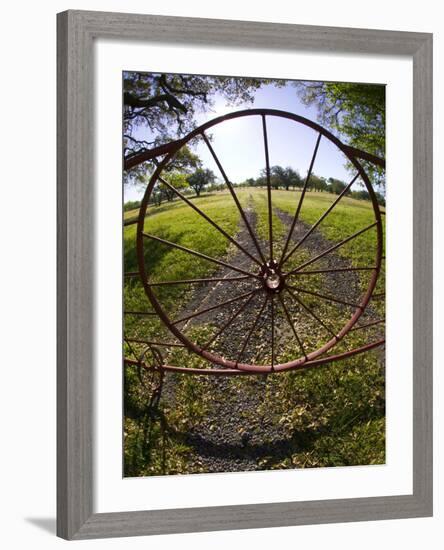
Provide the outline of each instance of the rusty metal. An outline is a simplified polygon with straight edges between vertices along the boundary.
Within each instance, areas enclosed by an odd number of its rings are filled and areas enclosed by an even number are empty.
[[[260,320],[264,310],[267,304],[268,304],[269,296],[270,295],[266,294],[263,304],[256,317],[254,322],[249,331],[246,337],[239,353],[236,359],[236,365],[239,363],[242,356],[250,339]]]
[[[181,347],[181,348],[185,347],[184,344],[180,343],[168,342],[150,341],[142,339],[134,338],[128,338],[129,337],[125,338],[125,342],[143,344],[148,346],[161,347]]]
[[[366,160],[367,161],[384,169],[385,169],[386,165],[385,160],[377,156],[347,145],[345,145],[345,150],[352,156],[358,159]]]
[[[125,157],[123,162],[124,170],[129,170],[147,161],[156,159],[161,156],[165,155],[178,148],[186,142],[186,138],[184,138],[161,145],[148,150],[144,150]],[[377,156],[347,145],[343,144],[344,150],[346,150],[350,156],[352,156],[358,159],[366,160],[373,164],[385,169],[385,160]]]
[[[360,325],[356,325],[350,330],[353,331],[360,330],[366,328],[378,325],[384,323],[385,323],[385,319],[380,319]]]
[[[332,337],[337,339],[337,334],[323,321],[315,314],[311,308],[305,304],[300,297],[295,294],[287,287],[287,291],[291,297],[317,321]]]
[[[306,362],[302,365],[295,366],[287,370],[305,370],[311,368],[329,364],[352,357],[359,354],[364,353],[385,345],[385,338],[366,344],[355,349]],[[209,375],[221,376],[228,375],[251,375],[252,373],[244,370],[234,369],[212,368],[203,368],[181,367],[167,364],[163,362],[159,367],[142,364],[142,367],[150,370],[158,368],[163,371],[170,372],[174,372],[184,374]],[[125,365],[134,366],[140,364],[140,362],[125,358],[124,361]],[[262,375],[269,375],[272,369],[264,369],[253,374]]]
[[[292,275],[298,272],[327,255],[336,250],[353,239],[357,237],[376,226],[379,222],[376,222],[356,232],[350,236],[344,239],[338,243],[330,247],[325,251],[307,261],[296,268],[287,273],[286,272],[286,277]]]
[[[258,293],[253,291],[248,298],[235,312],[229,319],[216,333],[210,340],[203,345],[203,349],[207,349],[234,321],[246,308],[257,294]]]
[[[295,287],[287,284],[287,289],[290,290],[290,289],[301,293],[308,294],[313,296],[318,297],[324,300],[338,303],[342,305],[351,306],[349,307],[364,309],[361,305],[353,303],[336,298],[332,296],[325,295],[317,292],[304,289],[300,287]]]
[[[368,161],[382,168],[386,165],[384,160],[344,144],[332,134],[314,122],[292,113],[267,109],[253,109],[228,114],[205,123],[182,139],[133,156],[123,164],[126,170],[148,160],[155,160],[156,168],[143,198],[137,221],[137,251],[139,271],[126,274],[131,277],[138,276],[155,312],[124,312],[137,315],[157,315],[180,344],[168,344],[172,346],[184,347],[204,358],[208,363],[208,368],[192,368],[169,365],[162,361],[161,370],[184,373],[225,375],[242,374],[263,374],[308,368],[333,362],[373,349],[384,344],[383,339],[338,354],[326,355],[353,330],[357,330],[385,322],[380,320],[361,325],[356,324],[370,301],[378,296],[373,294],[380,272],[383,256],[381,211],[374,191],[367,175],[358,159]],[[238,198],[235,189],[223,167],[206,133],[210,128],[225,121],[248,116],[260,116],[262,121],[267,188],[268,224],[268,259],[266,256]],[[279,261],[274,260],[272,208],[272,190],[270,172],[269,148],[266,118],[271,116],[284,118],[306,126],[318,133],[315,147],[305,181]],[[162,176],[163,171],[181,148],[195,138],[202,138],[217,166],[235,204],[259,257],[252,254]],[[197,213],[261,268],[257,274],[241,267],[145,232],[144,227],[148,204],[154,187],[159,180]],[[341,151],[356,170],[356,175],[330,206],[297,243],[288,251],[309,183],[319,146],[322,137],[330,141]],[[326,217],[346,194],[359,176],[370,196],[375,222],[351,235],[287,272],[284,268],[286,262]],[[163,285],[231,282],[248,281],[262,281],[262,286],[220,303],[200,310],[176,320],[171,320],[152,289]],[[162,281],[149,281],[144,244],[148,238],[242,274],[241,277],[216,277]],[[367,288],[357,304],[331,296],[311,291],[300,286],[303,277],[315,274],[367,271],[371,274]],[[376,245],[374,265],[370,266],[304,270],[308,267],[372,228],[376,229]],[[208,351],[208,347],[227,329],[259,293],[264,299],[250,328],[236,358],[227,358]],[[242,300],[241,305],[206,344],[202,346],[189,339],[177,325]],[[312,352],[305,349],[285,302],[284,291],[324,328],[332,338]],[[271,309],[271,363],[267,365],[242,363],[241,360],[250,339],[257,327],[268,303]],[[302,301],[298,293],[310,294],[319,298],[351,307],[355,310],[339,331],[333,330]],[[275,364],[275,335],[276,309],[275,298],[279,301],[285,317],[302,354],[285,363]],[[167,343],[138,339],[128,340],[151,347],[156,345],[168,347]],[[135,220],[126,220],[125,225],[134,224]],[[125,363],[131,365],[135,360],[125,359]],[[293,285],[297,277],[299,286]]]
[[[171,184],[161,177],[159,177],[159,181],[160,181],[177,194],[177,196],[208,222],[211,225],[233,244],[257,264],[262,265],[260,261],[246,250],[237,240],[232,237],[222,228],[200,209],[197,206],[178,190],[174,188]]]
[[[304,275],[309,275],[327,273],[343,272],[364,271],[372,271],[377,268],[374,266],[364,266],[360,267],[355,267],[335,268],[329,269],[307,270],[309,271],[301,270],[296,272],[295,275],[301,276]]]
[[[264,146],[266,166],[267,192],[268,220],[269,244],[269,261],[272,262],[274,261],[273,250],[273,236],[272,213],[271,186],[271,177],[270,170],[269,153],[267,132],[266,121],[266,117],[263,113],[262,118]],[[272,310],[273,312],[273,305]],[[273,350],[272,355],[273,357]]]
[[[288,322],[291,328],[300,349],[301,349],[302,353],[306,360],[307,360],[307,356],[306,352],[294,325],[294,323],[291,318],[290,314],[283,300],[281,295],[279,293],[278,297],[281,303],[281,305],[283,309]]]
[[[168,281],[163,281],[151,282],[147,283],[152,287],[169,285],[190,284],[209,283],[216,282],[244,282],[252,277],[249,275],[243,275],[245,276],[231,277],[226,277],[204,278],[187,279]]]
[[[308,187],[319,146],[322,135],[323,134],[319,133],[307,175],[304,184],[298,204],[292,222],[279,262],[280,267],[291,255],[295,249],[286,257],[286,253],[294,231],[295,226],[299,217],[300,212],[305,195]]]
[[[255,289],[248,292],[215,305],[208,307],[176,320],[171,323],[171,326],[173,326],[189,320],[209,312],[215,310],[243,299],[248,297],[253,294],[258,292],[259,289]]]
[[[132,225],[136,225],[138,222],[138,218],[133,219],[125,220],[123,222],[124,227]]]
[[[125,315],[144,316],[155,316],[156,314],[156,312],[152,311],[130,311],[126,310],[123,312]]]
[[[204,132],[205,131],[201,131],[201,134],[213,158],[217,165],[220,172],[240,213],[245,225],[260,256],[264,264],[266,261],[256,236],[253,231],[244,211],[239,201],[235,192],[232,184],[228,178],[210,142]]]
[[[275,297],[271,296],[270,302],[271,308],[271,371],[274,372],[275,358],[275,308],[274,301]]]
[[[124,158],[124,170],[129,170],[139,165],[144,162],[151,160],[156,159],[160,156],[170,153],[173,149],[177,148],[181,144],[183,140],[177,140],[153,148],[149,150],[146,150],[135,153]]]
[[[288,248],[289,239],[287,239],[286,245],[283,252],[281,257],[280,264],[285,263],[293,254],[305,241],[311,234],[319,225],[331,212],[339,202],[345,195],[348,192],[359,176],[359,174],[357,174],[338,196],[332,204],[317,221],[296,244],[286,256],[287,246]],[[297,220],[298,214],[299,216],[299,211],[297,211],[294,220]],[[314,158],[310,167],[310,174],[312,169]],[[290,236],[294,228],[293,225],[288,237]],[[303,199],[302,194],[301,196],[300,205]]]
[[[167,240],[161,238],[154,235],[142,232],[142,236],[159,242],[161,243],[188,253],[228,268],[235,271],[242,273],[251,277],[259,278],[259,276],[227,263],[217,259],[190,249]]]

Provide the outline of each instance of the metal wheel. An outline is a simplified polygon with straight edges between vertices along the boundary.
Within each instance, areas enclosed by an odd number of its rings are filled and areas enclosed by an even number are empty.
[[[358,159],[372,160],[371,156],[357,151],[341,143],[336,137],[314,122],[292,113],[265,109],[254,109],[229,114],[206,123],[175,144],[158,165],[148,185],[141,205],[137,226],[137,250],[139,273],[145,291],[156,313],[174,336],[187,348],[228,373],[267,373],[309,367],[334,347],[353,329],[369,303],[380,273],[383,245],[381,214],[375,193],[367,175]],[[206,131],[228,120],[241,117],[259,117],[262,124],[264,161],[266,177],[267,238],[260,237],[238,196],[239,190],[230,180]],[[281,117],[312,129],[317,137],[309,168],[300,193],[295,193],[294,213],[285,238],[278,242],[274,234],[273,209],[273,190],[271,182],[267,122],[270,117]],[[196,203],[169,182],[166,169],[180,149],[196,138],[203,141],[216,165],[236,209],[245,234],[249,237],[247,244],[228,232],[203,211]],[[155,186],[160,183],[164,185],[215,229],[225,237],[238,253],[234,260],[211,257],[199,251],[168,240],[145,230],[145,218],[149,217],[148,206]],[[302,225],[303,232],[296,240],[295,235],[301,231],[300,213],[303,206],[321,139],[328,140],[343,154],[355,170],[355,175],[347,186],[310,227]],[[373,221],[311,257],[300,255],[310,237],[331,213],[347,193],[358,177],[371,198]],[[150,280],[150,259],[146,249],[149,241],[160,243],[167,249],[176,249],[225,270],[224,276],[182,280],[166,277],[161,283]],[[230,286],[229,298],[210,307],[205,307],[185,316],[173,318],[156,294],[159,285],[202,285],[217,283]],[[358,300],[352,303],[336,295],[308,289],[304,282],[311,277],[325,277],[334,272],[336,277],[346,277],[353,272],[368,272],[369,278]],[[374,255],[370,266],[347,266],[331,268],[323,264],[330,256],[339,252],[343,246],[369,231],[375,231]],[[222,335],[232,328],[239,317],[247,308],[254,311],[252,322],[246,327],[242,347],[230,353],[219,353],[210,346]],[[188,324],[196,319],[214,315],[228,307],[229,314],[208,343],[198,343],[187,331]],[[266,310],[268,316],[266,326],[261,328],[261,334],[268,333],[270,352],[270,360],[265,363],[246,361],[243,355],[248,342],[258,329]],[[321,343],[313,349],[307,349],[302,341],[292,314],[295,306],[301,309],[322,332]],[[327,304],[334,304],[346,311],[340,327],[333,327],[328,318],[322,318],[305,301],[306,297],[315,297]],[[292,357],[280,362],[276,359],[277,353],[276,332],[278,320],[280,325],[286,323],[294,341]],[[239,285],[250,284],[247,291],[239,291]]]

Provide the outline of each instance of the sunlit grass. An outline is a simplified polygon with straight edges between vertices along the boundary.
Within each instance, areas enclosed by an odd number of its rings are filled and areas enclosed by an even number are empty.
[[[384,373],[380,352],[370,352],[328,366],[297,373],[291,372],[268,377],[266,390],[259,414],[267,414],[277,426],[284,427],[288,438],[288,457],[265,456],[257,464],[262,469],[331,466],[385,463]],[[157,417],[153,418],[146,403],[148,394],[135,370],[126,369],[125,403],[132,409],[125,418],[125,473],[132,476],[201,472],[201,467],[194,460],[192,447],[184,443],[183,434],[211,413],[214,402],[211,378],[177,375],[174,402],[164,404]],[[228,261],[236,249],[229,241],[188,206],[177,200],[148,209],[144,231],[215,258],[223,258]],[[209,277],[218,269],[217,265],[154,241],[145,239],[145,258],[150,280],[154,281]],[[369,202],[344,198],[318,229],[329,242],[336,243],[373,222],[373,213]],[[194,203],[231,235],[235,236],[241,226],[240,215],[227,191],[193,199]],[[262,241],[268,241],[268,209],[265,189],[235,189],[243,206],[252,206],[257,216],[257,234]],[[174,340],[156,318],[129,317],[125,317],[125,332],[133,337],[170,341]],[[355,243],[342,247],[339,253],[354,265],[367,265],[374,257],[375,234],[373,229],[357,239]],[[307,193],[299,218],[308,225],[314,224],[337,196],[326,193]],[[189,301],[192,291],[183,286],[156,287],[156,294],[172,316]],[[125,280],[124,301],[126,309],[151,311],[151,306],[138,278]],[[124,271],[138,271],[135,243],[136,225],[124,229]],[[192,367],[201,367],[206,364],[202,358],[181,348],[172,348],[165,356],[171,364]],[[273,191],[273,207],[293,216],[301,192]],[[254,384],[248,376],[230,380],[229,387],[235,398],[242,399],[242,394],[254,391]],[[273,211],[273,228],[276,255],[280,252],[288,229]],[[369,337],[367,331],[356,331],[347,343],[341,343],[337,349],[360,345]],[[193,340],[204,341],[212,330],[210,326],[194,327]],[[326,336],[320,329],[307,335],[307,344],[314,347],[320,340],[325,341]],[[311,256],[303,249],[287,264],[290,268]],[[282,361],[294,358],[294,348],[280,349]],[[321,277],[312,277],[309,288],[320,289]],[[151,447],[147,448],[143,438],[151,428]],[[334,309],[324,303],[322,314],[328,317]],[[138,211],[125,212],[125,219],[137,218]],[[305,302],[314,308],[316,300],[306,296]],[[144,346],[132,345],[138,354]],[[378,307],[384,312],[383,300]],[[131,354],[127,345],[124,354]],[[378,289],[383,289],[383,277]]]

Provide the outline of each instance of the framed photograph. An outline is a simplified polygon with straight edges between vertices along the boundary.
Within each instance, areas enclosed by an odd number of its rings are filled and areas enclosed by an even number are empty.
[[[429,516],[432,510],[432,38],[430,34],[77,11],[58,14],[58,535],[67,539],[125,536]]]

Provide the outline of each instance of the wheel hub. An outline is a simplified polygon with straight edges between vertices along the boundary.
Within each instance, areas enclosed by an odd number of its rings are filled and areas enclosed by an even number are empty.
[[[277,262],[273,260],[270,260],[262,267],[261,274],[263,285],[265,290],[270,293],[280,293],[284,286],[284,278],[278,267]]]

